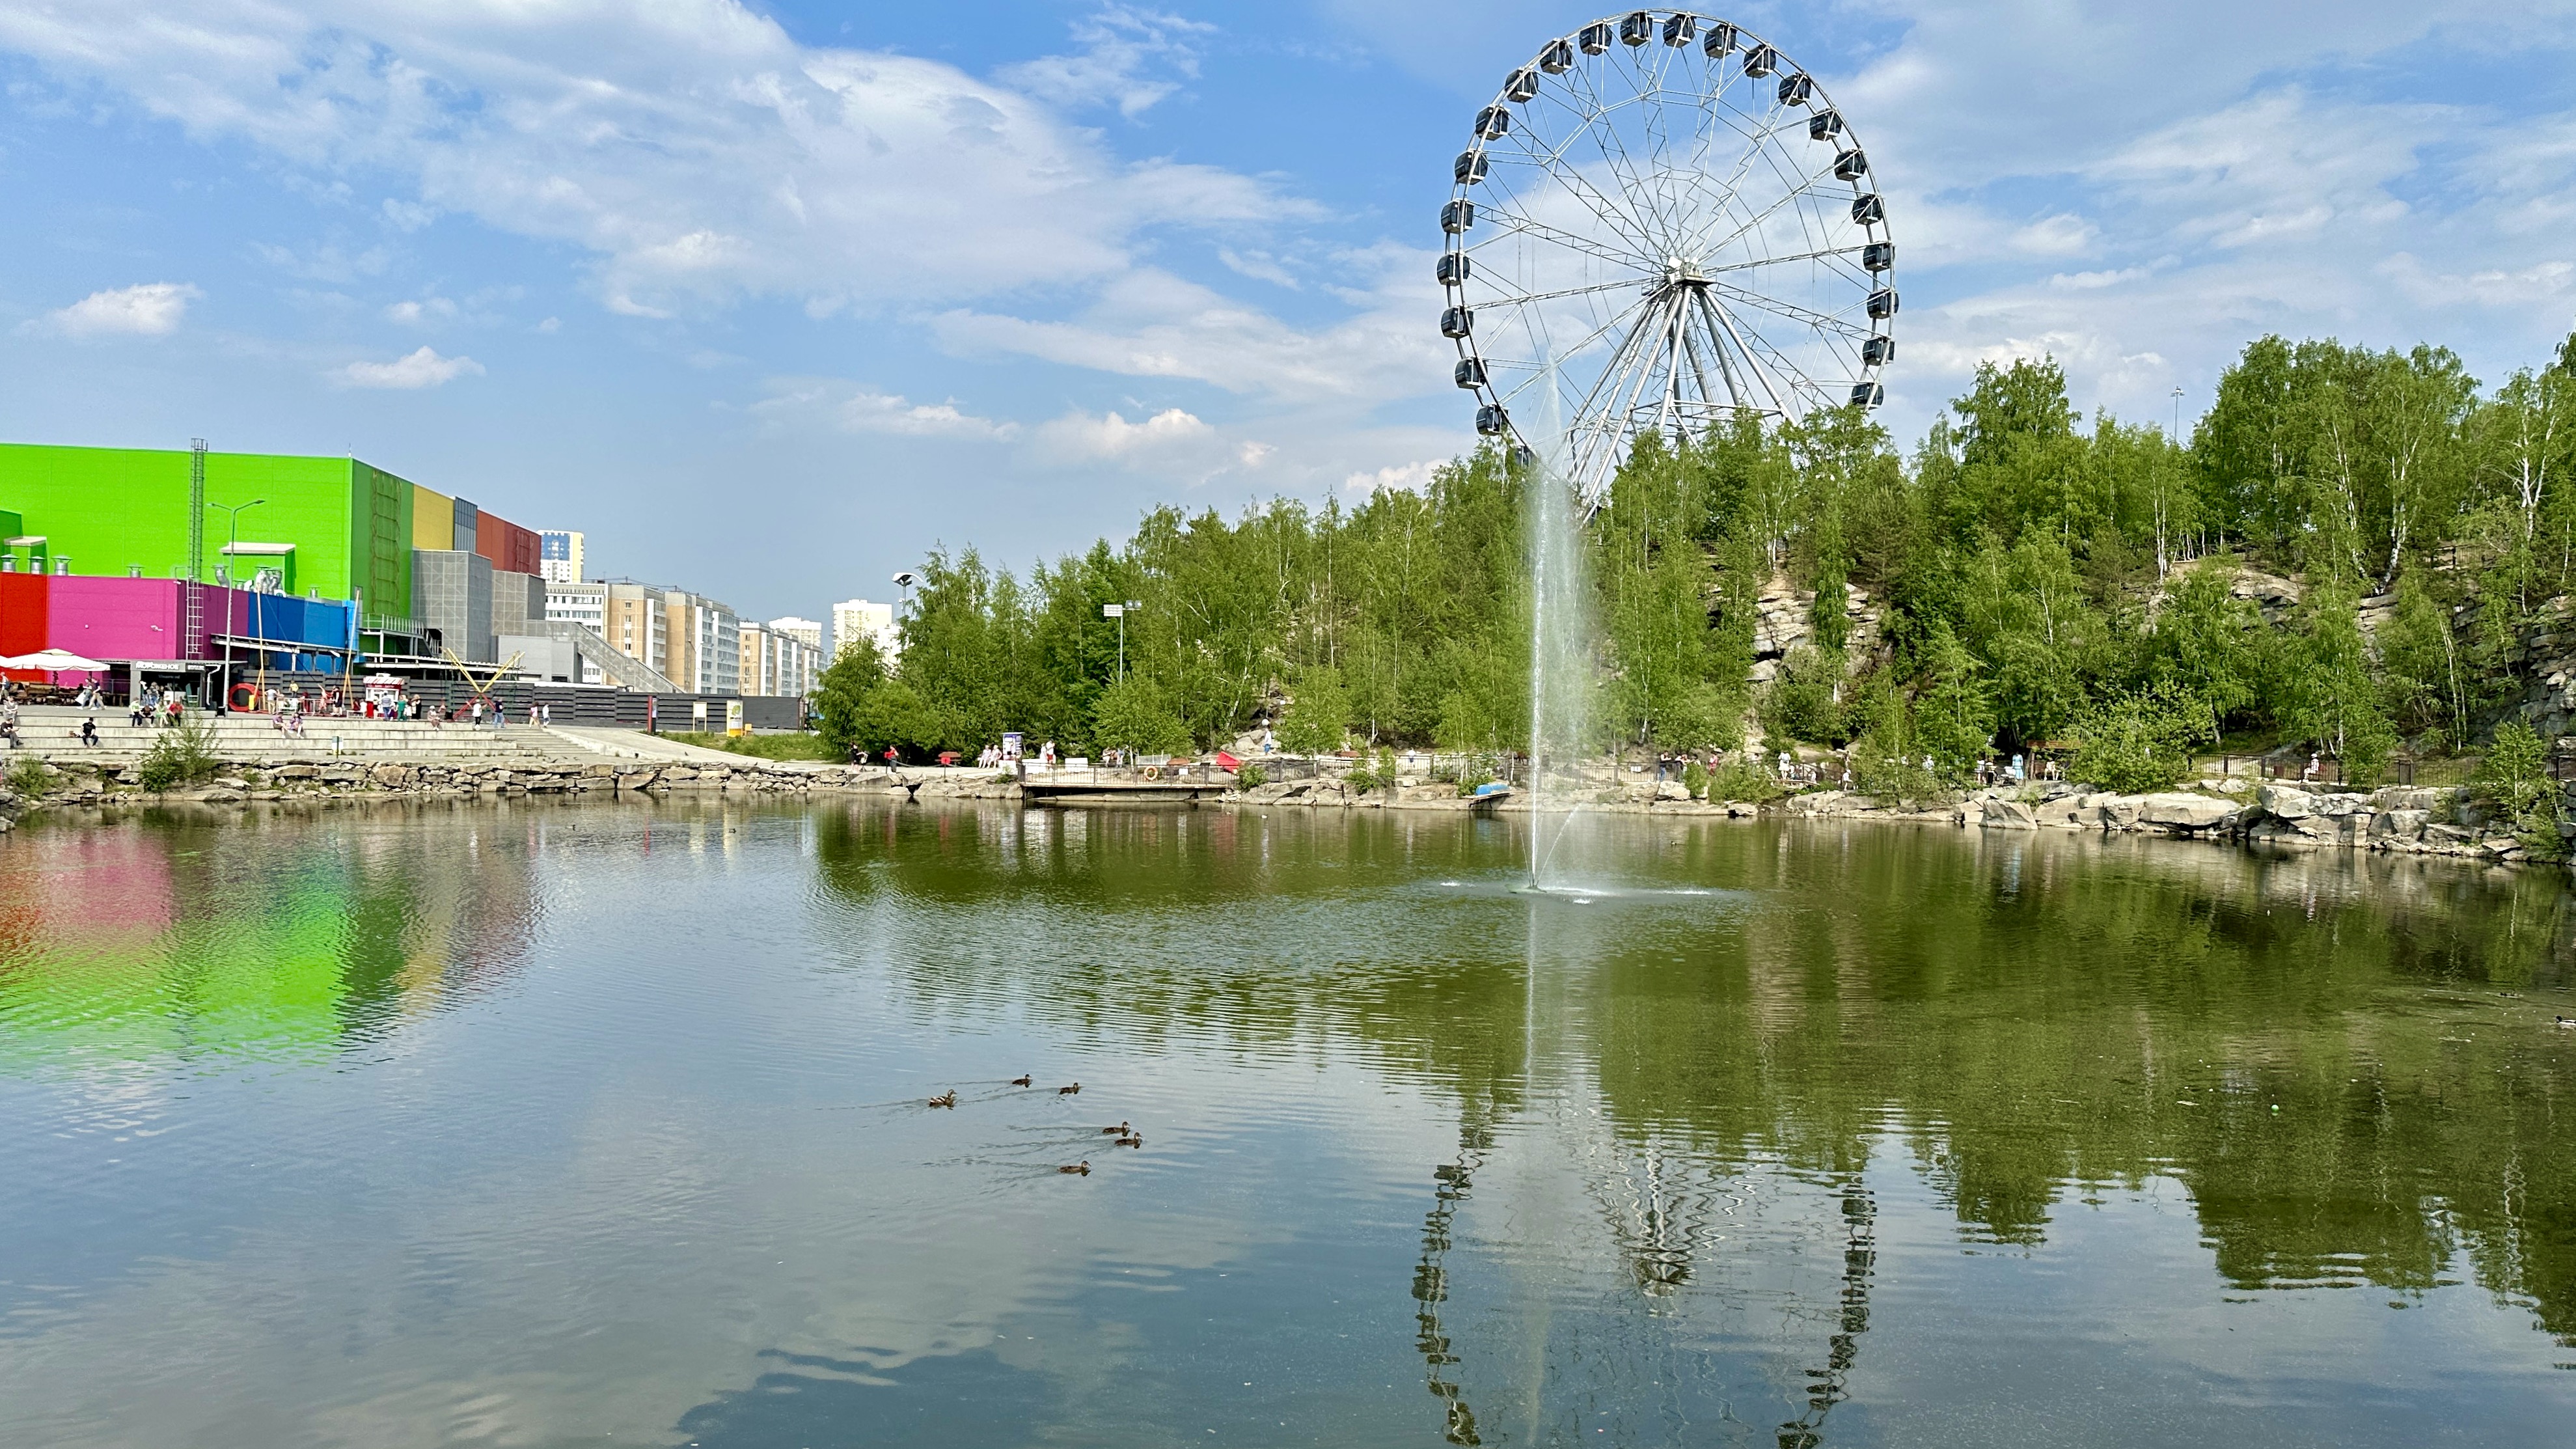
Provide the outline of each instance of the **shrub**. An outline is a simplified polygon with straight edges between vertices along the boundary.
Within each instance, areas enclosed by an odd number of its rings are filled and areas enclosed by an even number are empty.
[[[2161,688],[2151,693],[2122,695],[2103,702],[2078,727],[2079,746],[2070,770],[2071,778],[2123,794],[2137,794],[2172,788],[2189,770],[2192,747],[2212,733],[2208,707],[2186,691]]]
[[[178,726],[163,730],[137,767],[140,784],[149,791],[160,792],[188,785],[212,776],[219,766],[212,749],[211,735],[199,721],[186,717]]]
[[[2480,797],[2495,803],[2529,853],[2551,859],[2562,858],[2567,848],[2558,828],[2564,816],[2560,787],[2548,774],[2548,747],[2527,724],[2518,720],[2499,726],[2492,747],[2477,771],[2476,785]]]
[[[1237,788],[1247,790],[1258,788],[1267,782],[1266,772],[1260,765],[1247,762],[1239,767],[1236,773]]]
[[[1682,779],[1686,791],[1694,798],[1706,797],[1712,777],[1702,764],[1694,759],[1685,766]]]
[[[30,756],[20,759],[10,766],[6,776],[7,789],[21,796],[38,796],[52,788],[56,775],[42,760]]]
[[[1758,754],[1748,751],[1738,753],[1708,779],[1708,798],[1713,801],[1739,801],[1757,804],[1777,798],[1786,793],[1784,785]]]

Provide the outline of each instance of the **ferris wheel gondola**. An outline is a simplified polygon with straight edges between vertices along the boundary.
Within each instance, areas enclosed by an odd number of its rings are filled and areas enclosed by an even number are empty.
[[[1454,382],[1477,395],[1477,431],[1548,456],[1588,506],[1597,506],[1640,434],[1700,435],[1744,413],[1791,421],[1819,408],[1878,405],[1885,395],[1878,374],[1895,359],[1896,246],[1867,152],[1814,76],[1741,26],[1688,12],[1640,10],[1599,20],[1543,45],[1474,116],[1440,219],[1445,245],[1435,273],[1447,294],[1439,329],[1459,349]]]

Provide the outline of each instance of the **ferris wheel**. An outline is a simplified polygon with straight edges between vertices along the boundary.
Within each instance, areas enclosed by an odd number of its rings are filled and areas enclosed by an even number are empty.
[[[1811,75],[1742,27],[1687,12],[1642,10],[1596,21],[1546,44],[1475,117],[1471,143],[1457,158],[1437,274],[1447,293],[1440,328],[1458,347],[1454,382],[1478,394],[1477,429],[1549,457],[1588,507],[1597,507],[1638,436],[1697,436],[1743,412],[1792,421],[1817,408],[1880,403],[1879,371],[1894,358],[1895,245],[1868,160],[1849,124]]]

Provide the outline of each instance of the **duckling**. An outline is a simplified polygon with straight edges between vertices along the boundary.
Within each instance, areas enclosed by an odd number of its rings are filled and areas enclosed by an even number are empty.
[[[1089,1175],[1090,1167],[1086,1160],[1074,1165],[1064,1165],[1057,1168],[1060,1174]]]
[[[1078,1094],[1081,1089],[1081,1084],[1077,1082],[1070,1085],[1064,1086],[1057,1089],[1057,1095],[1069,1095]]]
[[[1129,1134],[1132,1130],[1129,1123],[1123,1121],[1115,1127],[1104,1127],[1098,1130],[1104,1135],[1122,1136]]]
[[[1123,1147],[1141,1149],[1144,1140],[1141,1135],[1132,1132],[1115,1139],[1114,1145]]]
[[[1028,1074],[1010,1080],[1009,1085],[1024,1088],[1033,1086],[1033,1077]]]
[[[956,1105],[956,1091],[952,1089],[945,1093],[929,1099],[928,1106],[932,1108],[944,1108],[953,1109]]]

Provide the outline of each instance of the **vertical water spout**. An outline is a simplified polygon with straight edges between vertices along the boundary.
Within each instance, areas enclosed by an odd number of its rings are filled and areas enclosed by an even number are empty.
[[[1595,656],[1582,501],[1577,497],[1564,471],[1565,441],[1560,422],[1555,369],[1551,361],[1541,380],[1537,433],[1542,451],[1523,462],[1528,558],[1532,572],[1531,713],[1529,786],[1532,811],[1530,882],[1541,889],[1567,884],[1580,863],[1566,850],[1582,783],[1575,771],[1591,745],[1590,706]]]

